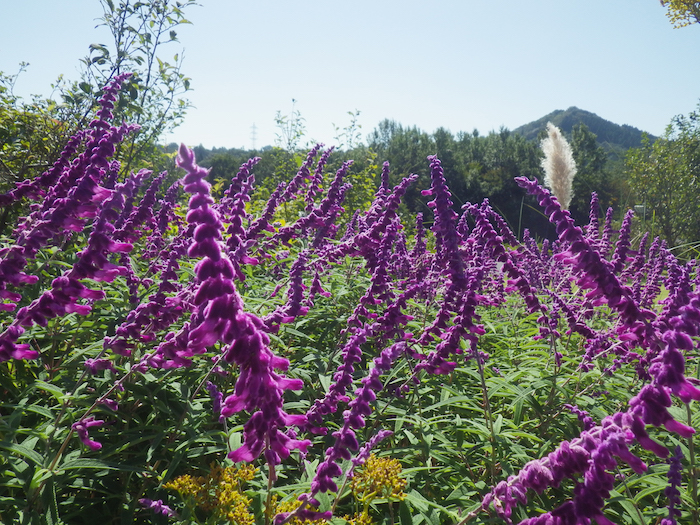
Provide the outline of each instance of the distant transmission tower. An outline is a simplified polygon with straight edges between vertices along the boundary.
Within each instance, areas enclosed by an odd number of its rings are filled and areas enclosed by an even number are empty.
[[[252,150],[256,150],[257,129],[257,127],[255,123],[251,126],[251,134]]]

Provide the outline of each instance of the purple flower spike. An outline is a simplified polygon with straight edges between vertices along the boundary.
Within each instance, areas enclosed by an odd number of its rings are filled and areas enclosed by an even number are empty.
[[[82,442],[92,450],[94,451],[102,449],[102,444],[89,438],[88,429],[94,427],[101,427],[106,423],[101,420],[96,420],[93,415],[88,417],[80,420],[72,425],[72,429],[77,433]]]
[[[110,359],[93,359],[89,358],[85,360],[84,365],[87,369],[91,375],[97,375],[98,371],[109,370],[116,373],[116,371]]]
[[[223,398],[223,394],[221,393],[213,382],[209,381],[206,383],[206,387],[209,393],[212,400],[212,411],[215,418],[222,422],[223,422],[224,418],[221,414],[221,406]]]
[[[243,410],[253,413],[244,427],[243,445],[228,455],[234,461],[253,461],[264,452],[268,463],[278,464],[296,449],[304,453],[310,444],[309,440],[296,440],[283,430],[290,426],[303,426],[306,422],[306,416],[287,414],[284,410],[283,391],[302,389],[302,380],[288,378],[274,370],[287,370],[290,362],[273,354],[269,347],[270,339],[263,329],[265,325],[258,317],[243,310],[243,302],[234,285],[234,267],[224,248],[222,237],[223,227],[210,195],[210,186],[204,179],[209,171],[196,165],[194,153],[182,144],[178,156],[178,166],[186,170],[184,181],[185,190],[191,193],[187,221],[195,226],[194,240],[188,252],[191,257],[202,257],[195,267],[197,283],[194,299],[195,312],[179,333],[170,333],[159,347],[154,362],[160,361],[161,366],[185,366],[191,364],[189,358],[220,341],[227,345],[223,353],[224,361],[238,365],[239,373],[234,392],[224,400],[220,415],[226,417]]]
[[[152,500],[145,498],[143,498],[138,501],[144,508],[153,510],[154,513],[159,514],[170,517],[175,517],[176,515],[175,511],[168,506],[164,504],[162,500]]]
[[[669,503],[668,508],[669,512],[667,517],[661,521],[661,525],[677,525],[676,517],[679,517],[683,514],[680,510],[681,502],[679,488],[682,482],[682,472],[683,468],[682,461],[684,457],[680,446],[676,446],[674,455],[669,458],[670,467],[668,473],[669,484],[664,491]]]
[[[347,473],[347,477],[353,477],[355,467],[364,465],[370,455],[372,450],[383,440],[394,434],[392,431],[384,429],[380,431],[374,436],[362,447],[360,449],[356,457],[351,460],[352,466]]]
[[[324,461],[319,466],[311,485],[311,493],[307,496],[314,497],[317,493],[330,491],[337,492],[339,488],[333,479],[342,476],[342,470],[339,464],[342,460],[348,460],[352,458],[351,450],[359,450],[359,444],[354,431],[365,426],[365,417],[371,414],[370,402],[376,400],[376,393],[384,387],[379,379],[380,375],[390,370],[395,360],[406,351],[406,343],[398,342],[385,349],[373,360],[374,366],[362,381],[362,386],[355,391],[356,397],[349,404],[349,409],[343,413],[344,423],[341,429],[333,433],[335,440],[334,445],[327,449]],[[365,454],[365,449],[359,453]]]

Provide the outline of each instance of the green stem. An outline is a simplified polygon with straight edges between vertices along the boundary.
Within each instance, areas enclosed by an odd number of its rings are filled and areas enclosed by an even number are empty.
[[[493,422],[493,417],[488,396],[488,390],[485,381],[485,375],[482,361],[475,347],[474,349],[474,359],[476,360],[481,383],[483,397],[485,421],[491,434],[492,455],[490,468],[491,472],[491,483],[495,485],[496,481],[495,469],[497,450],[496,439]]]
[[[630,492],[624,476],[620,471],[618,467],[617,470],[618,475],[622,480],[625,489],[625,493],[628,499],[633,505],[635,509],[641,524],[646,525],[646,522],[637,504],[632,496]]]

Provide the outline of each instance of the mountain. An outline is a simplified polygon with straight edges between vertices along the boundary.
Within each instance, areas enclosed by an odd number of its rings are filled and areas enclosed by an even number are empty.
[[[557,110],[535,121],[516,128],[512,132],[520,134],[531,140],[536,140],[541,132],[545,130],[547,122],[551,122],[562,130],[565,134],[569,135],[576,124],[584,123],[592,133],[596,134],[598,143],[602,145],[608,151],[624,150],[641,145],[643,131],[628,125],[619,125],[604,119],[593,113],[575,107],[571,107],[566,110]],[[653,141],[656,137],[649,135]]]

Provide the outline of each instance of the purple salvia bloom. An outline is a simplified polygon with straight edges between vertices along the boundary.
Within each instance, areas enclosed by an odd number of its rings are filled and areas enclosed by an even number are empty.
[[[287,202],[296,197],[296,195],[309,178],[311,167],[315,158],[320,150],[323,146],[322,144],[316,144],[309,152],[305,160],[294,177],[292,179],[286,187],[280,197],[280,202]]]
[[[84,130],[80,130],[69,139],[59,157],[54,163],[51,168],[43,173],[38,177],[31,181],[26,180],[16,183],[16,187],[8,193],[0,195],[0,206],[4,207],[25,197],[36,200],[45,195],[45,189],[50,188],[54,185],[64,170],[68,168],[71,160],[75,155],[85,137],[87,132]]]
[[[307,430],[316,434],[325,434],[328,430],[322,426],[322,416],[336,412],[339,402],[347,402],[351,399],[347,395],[347,391],[354,381],[355,366],[362,361],[362,354],[361,345],[365,343],[368,337],[367,330],[363,327],[352,326],[350,330],[347,342],[345,343],[341,352],[342,363],[334,375],[332,383],[324,398],[316,400],[306,414],[307,422]]]
[[[335,440],[334,445],[326,450],[324,461],[319,466],[311,485],[311,493],[307,496],[312,497],[318,493],[330,491],[337,492],[339,488],[333,479],[342,475],[342,470],[339,464],[343,459],[348,460],[352,459],[351,450],[359,450],[359,444],[354,430],[365,427],[365,417],[371,414],[371,408],[369,404],[376,399],[376,392],[382,390],[383,386],[379,378],[381,374],[390,370],[395,360],[405,352],[405,343],[399,342],[385,349],[374,360],[374,366],[366,377],[362,379],[362,387],[358,388],[355,393],[356,397],[350,402],[349,407],[343,414],[344,423],[341,429],[333,433]]]
[[[164,236],[169,229],[180,225],[180,218],[172,211],[177,207],[176,203],[181,181],[178,180],[167,190],[164,198],[160,202],[160,208],[155,217],[155,226],[147,241],[146,247],[143,253],[143,258],[148,259],[157,258],[153,265],[149,269],[149,273],[156,273],[160,263],[160,259],[164,259],[167,257],[158,257],[158,255],[165,244]]]
[[[320,295],[327,298],[331,297],[331,293],[325,290],[324,289],[321,282],[319,272],[320,271],[316,270],[314,276],[307,300],[306,305],[311,308],[316,295]]]
[[[377,221],[365,229],[360,229],[359,233],[332,248],[328,248],[322,255],[330,262],[338,261],[345,256],[364,256],[368,263],[368,270],[373,271],[371,261],[376,258],[375,252],[381,243],[385,230],[394,220],[397,214],[401,199],[409,186],[418,178],[416,174],[405,178],[396,186],[385,202],[384,212]]]
[[[126,182],[128,183],[123,192],[124,198],[124,204],[118,219],[114,221],[114,226],[122,239],[129,235],[121,232],[123,227],[134,211],[134,201],[141,187],[144,183],[152,174],[151,170],[142,169],[137,173],[131,173]]]
[[[39,249],[50,239],[63,235],[66,230],[81,231],[84,227],[84,218],[94,218],[97,214],[98,204],[110,196],[110,191],[98,185],[110,167],[109,159],[114,153],[116,144],[123,140],[124,135],[136,128],[124,125],[119,128],[111,128],[105,118],[111,118],[111,110],[121,83],[128,75],[120,75],[106,89],[100,102],[102,106],[97,118],[90,123],[91,128],[85,151],[66,168],[56,184],[51,189],[41,205],[32,212],[17,231],[17,241],[12,247],[0,254],[0,291],[6,290],[7,284],[19,286],[36,282],[37,277],[27,275],[23,271],[28,259],[34,258]]]
[[[605,219],[602,235],[597,245],[598,252],[602,259],[606,259],[612,246],[613,226],[613,208],[608,208]]]
[[[229,187],[225,192],[216,209],[226,220],[232,212],[232,208],[237,195],[243,190],[245,185],[248,186],[242,195],[247,195],[248,190],[251,186],[246,183],[250,180],[251,172],[254,166],[261,160],[260,157],[253,157],[241,165],[236,175],[233,179]]]
[[[377,432],[365,445],[361,447],[358,453],[351,461],[352,465],[348,470],[346,474],[348,478],[352,478],[354,474],[354,470],[356,467],[364,465],[369,457],[373,449],[382,441],[393,434],[393,432],[389,430],[384,429]]]
[[[246,216],[245,205],[250,199],[250,194],[254,181],[254,175],[249,173],[260,159],[256,157],[243,165],[232,182],[231,190],[237,187],[237,191],[230,200],[230,202],[222,207],[228,211],[230,224],[226,232],[226,244],[230,259],[233,264],[236,278],[242,282],[246,279],[240,267],[241,264],[258,264],[258,260],[246,255],[247,250],[254,244],[254,240],[245,240],[246,234],[242,224]]]
[[[274,312],[263,318],[263,322],[268,333],[277,333],[281,324],[293,321],[296,317],[305,315],[308,311],[308,306],[303,306],[303,274],[308,260],[308,256],[306,252],[302,251],[293,265],[289,273],[290,282],[289,289],[287,293],[287,301],[285,305],[276,309]]]
[[[307,215],[299,219],[289,226],[283,227],[268,241],[268,245],[276,242],[287,244],[294,238],[301,234],[304,234],[312,230],[317,230],[318,234],[314,242],[316,249],[321,244],[321,240],[328,234],[329,229],[335,232],[333,223],[338,214],[344,210],[341,205],[345,192],[350,188],[346,185],[342,185],[342,181],[353,161],[346,161],[337,172],[336,176],[330,186],[326,195],[320,204]]]
[[[643,287],[639,301],[640,306],[644,308],[651,307],[661,291],[661,279],[666,267],[666,258],[664,255],[666,244],[657,237],[652,244],[644,268],[638,272],[635,281],[639,283],[639,287]]]
[[[387,342],[394,339],[407,341],[412,340],[413,335],[405,332],[404,327],[413,317],[404,313],[408,308],[407,302],[423,292],[426,286],[431,286],[431,282],[428,280],[421,282],[412,284],[408,287],[392,302],[388,305],[382,315],[374,322],[369,326],[369,333],[381,337],[381,340]]]
[[[121,163],[117,160],[113,160],[109,162],[109,167],[106,175],[103,180],[102,186],[107,189],[111,190],[115,188],[118,182],[121,167]]]
[[[30,345],[26,343],[16,343],[25,330],[20,325],[10,325],[0,336],[0,363],[12,359],[34,359],[39,356],[39,352],[30,349]]]
[[[95,359],[89,358],[85,360],[84,365],[88,371],[92,375],[97,375],[99,371],[108,370],[112,371],[114,374],[116,371],[110,359]]]
[[[674,454],[669,459],[670,467],[667,476],[670,484],[665,488],[664,493],[667,498],[669,503],[668,508],[669,512],[667,517],[661,521],[661,525],[676,525],[676,518],[681,517],[682,513],[680,509],[681,503],[680,492],[679,488],[682,483],[682,474],[683,468],[682,461],[684,457],[680,445],[676,447]]]
[[[207,347],[220,341],[227,345],[222,354],[227,363],[235,363],[240,369],[233,394],[224,399],[221,413],[225,418],[243,410],[253,413],[244,427],[243,445],[228,455],[234,461],[252,461],[264,452],[267,462],[277,465],[295,449],[305,452],[311,441],[290,438],[283,430],[290,426],[303,426],[306,422],[305,416],[287,414],[283,408],[283,391],[302,389],[302,380],[287,378],[273,370],[287,370],[290,362],[273,354],[269,347],[270,338],[263,330],[263,323],[258,317],[243,310],[243,304],[233,282],[233,265],[222,248],[221,233],[223,226],[215,209],[209,192],[210,186],[204,179],[209,171],[196,165],[193,151],[182,145],[179,150],[178,163],[187,173],[184,179],[185,190],[192,194],[187,221],[196,225],[193,244],[189,248],[189,256],[202,258],[195,267],[198,284],[194,299],[196,311],[190,320],[178,334],[168,334],[171,338],[158,348],[166,363],[187,364],[191,355],[203,353]]]
[[[105,349],[110,348],[116,353],[122,355],[130,355],[134,344],[128,340],[147,342],[154,340],[156,333],[169,327],[177,321],[182,314],[191,310],[190,296],[191,288],[182,289],[176,272],[179,267],[178,261],[185,256],[187,247],[182,238],[178,242],[172,243],[167,265],[161,274],[157,292],[148,297],[147,302],[143,302],[129,312],[126,319],[116,330],[114,337],[106,337],[103,344]]]
[[[317,399],[307,413],[308,430],[317,434],[325,434],[327,430],[322,427],[322,416],[336,412],[339,402],[349,402],[349,397],[345,394],[354,381],[355,366],[362,361],[362,353],[361,346],[371,337],[380,337],[384,342],[396,338],[403,342],[411,339],[411,335],[404,332],[403,327],[413,318],[403,313],[407,306],[407,302],[413,298],[426,287],[430,285],[430,281],[424,281],[413,285],[401,294],[395,301],[391,301],[382,315],[368,327],[358,322],[359,311],[366,312],[366,308],[362,307],[364,300],[373,297],[372,293],[373,283],[351,316],[354,321],[350,324],[348,339],[341,352],[342,363],[334,375],[328,391],[323,399]]]
[[[475,219],[476,223],[470,238],[476,241],[475,245],[483,246],[487,253],[491,254],[491,258],[503,264],[503,272],[510,278],[508,286],[512,289],[517,289],[523,297],[531,313],[539,312],[542,316],[541,322],[547,323],[547,308],[540,303],[537,297],[535,288],[530,285],[525,274],[517,263],[518,252],[507,252],[503,243],[503,236],[498,235],[488,219],[493,213],[486,198],[481,206],[465,205],[465,209],[469,209]],[[482,251],[481,258],[486,258]]]
[[[245,239],[250,240],[257,239],[262,231],[274,231],[274,229],[271,225],[270,222],[274,216],[275,211],[281,202],[281,195],[285,188],[285,183],[280,182],[268,200],[261,216],[252,223],[246,231]]]
[[[72,425],[72,429],[77,433],[82,442],[92,450],[94,451],[102,449],[102,444],[89,438],[89,428],[102,426],[106,423],[101,420],[96,420],[93,415],[88,417],[80,420]]]
[[[429,373],[442,375],[451,373],[458,364],[447,359],[454,354],[462,354],[461,343],[462,339],[468,341],[471,357],[477,357],[476,344],[479,336],[484,334],[483,326],[473,323],[480,318],[475,312],[478,305],[477,295],[475,291],[478,286],[481,275],[481,270],[474,270],[467,279],[467,286],[463,293],[460,307],[452,325],[441,334],[441,339],[434,351],[430,353],[424,361],[416,365],[415,371],[425,370]]]
[[[402,226],[399,220],[397,219],[395,228],[399,230],[396,236],[396,240],[394,250],[391,254],[390,263],[390,270],[394,277],[398,279],[405,279],[409,277],[412,268],[407,247],[406,235],[401,231]]]
[[[584,482],[578,482],[574,492],[574,498],[556,509],[537,517],[524,520],[519,524],[551,524],[590,523],[590,518],[605,524],[611,523],[602,515],[602,508],[614,484],[614,476],[609,472],[617,467],[616,457],[628,464],[634,471],[641,474],[646,471],[646,465],[629,451],[629,447],[635,436],[630,431],[629,420],[618,414],[604,419],[601,425],[582,432],[580,437],[570,442],[565,441],[553,452],[544,458],[527,463],[519,473],[498,484],[483,500],[481,508],[487,508],[492,504],[498,516],[511,523],[512,510],[518,504],[527,504],[526,492],[530,489],[540,494],[548,487],[558,487],[565,478],[577,479],[583,474]],[[560,521],[562,516],[567,516],[574,521]]]
[[[429,156],[431,175],[431,189],[422,191],[423,196],[432,196],[433,200],[427,204],[432,209],[435,217],[432,230],[435,236],[437,249],[437,263],[447,269],[450,282],[449,286],[454,287],[459,290],[466,289],[465,283],[464,265],[459,248],[460,238],[456,229],[457,215],[452,208],[451,192],[447,186],[440,160],[435,156]]]
[[[427,244],[425,238],[425,230],[423,224],[423,214],[419,212],[416,216],[415,225],[415,231],[414,244],[409,257],[414,261],[418,259],[424,255],[427,248]]]
[[[586,227],[586,237],[593,243],[598,240],[599,232],[599,217],[600,211],[598,194],[596,192],[592,192],[591,197],[589,213],[589,223]]]
[[[516,238],[514,234],[506,222],[501,215],[496,212],[490,207],[488,207],[487,210],[490,218],[496,225],[500,233],[500,235],[504,241],[511,245],[516,246],[520,244]]]
[[[384,162],[380,178],[380,185],[368,210],[360,216],[360,230],[363,230],[375,223],[375,221],[382,215],[385,205],[385,201],[389,194],[389,183],[390,167],[389,162]]]
[[[570,332],[576,332],[582,335],[588,340],[589,340],[595,337],[595,332],[585,324],[582,319],[583,315],[579,304],[574,306],[567,304],[562,297],[554,292],[549,291],[547,292],[554,302],[554,309],[558,310],[563,313],[566,318],[570,328]]]
[[[573,414],[577,416],[580,422],[583,424],[584,430],[590,430],[596,426],[595,422],[589,414],[588,412],[582,409],[575,405],[567,404],[562,405]]]
[[[11,329],[16,326],[30,326],[34,323],[45,327],[49,319],[75,312],[81,315],[87,315],[91,309],[89,305],[77,303],[79,299],[97,300],[104,298],[104,292],[86,288],[79,280],[87,278],[98,281],[112,281],[116,276],[125,274],[125,268],[110,263],[106,254],[129,252],[133,245],[126,243],[116,243],[108,237],[115,230],[110,221],[115,219],[123,203],[122,184],[103,205],[99,216],[95,219],[86,248],[79,252],[77,261],[71,269],[52,281],[51,289],[46,291],[29,305],[20,309],[12,323],[0,336],[0,346],[4,351],[0,358],[24,352],[21,346],[16,345],[17,338],[21,332]],[[8,350],[14,346],[16,351]]]
[[[313,209],[316,196],[320,190],[323,182],[324,173],[324,169],[330,155],[334,149],[334,147],[332,147],[323,152],[318,162],[314,173],[311,178],[305,198],[306,205],[305,210],[308,213]]]
[[[153,207],[156,203],[157,193],[167,174],[168,173],[164,171],[154,178],[137,207],[129,216],[123,225],[118,230],[115,234],[116,239],[134,242],[140,238],[143,233],[138,229],[144,227],[147,230],[153,230],[156,226],[156,222],[153,211]]]
[[[632,220],[634,214],[634,210],[628,210],[623,220],[619,234],[618,240],[616,244],[611,263],[613,272],[619,274],[623,269],[627,260],[627,256],[630,251],[631,241],[630,243]]]
[[[161,514],[168,517],[176,517],[175,511],[167,505],[164,504],[162,500],[152,500],[145,498],[141,498],[143,499],[139,499],[139,503],[146,509],[150,509],[156,514]]]
[[[354,211],[354,213],[347,225],[344,234],[340,240],[340,242],[346,242],[357,234],[360,215],[360,209]]]
[[[621,315],[622,324],[619,328],[621,338],[626,341],[637,341],[643,344],[650,335],[651,327],[647,321],[655,316],[653,312],[641,309],[634,300],[630,289],[623,286],[612,272],[609,264],[603,260],[601,254],[595,250],[583,235],[581,229],[576,226],[568,211],[561,209],[557,201],[535,181],[531,181],[523,177],[517,177],[516,182],[538,198],[539,204],[555,226],[560,241],[568,244],[568,251],[554,255],[557,258],[572,266],[574,272],[578,274],[577,283],[581,288],[591,290],[586,297],[596,302],[604,301]]]
[[[625,268],[621,277],[624,280],[635,280],[636,288],[634,284],[632,289],[639,289],[638,284],[641,280],[637,281],[636,279],[639,273],[645,265],[646,259],[646,248],[649,237],[649,232],[645,232],[640,240],[639,245],[632,263]]]
[[[210,395],[212,402],[212,412],[214,416],[219,422],[223,422],[225,419],[221,414],[221,406],[223,398],[223,394],[221,393],[213,382],[209,381],[206,383],[206,387]]]

